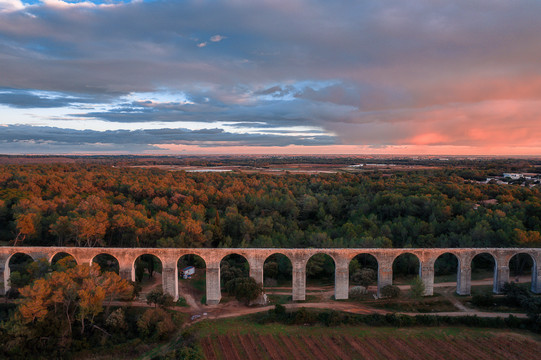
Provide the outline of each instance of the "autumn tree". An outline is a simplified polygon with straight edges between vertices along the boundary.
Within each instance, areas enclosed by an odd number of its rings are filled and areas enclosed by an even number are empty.
[[[24,241],[27,237],[31,237],[37,235],[40,221],[41,217],[39,213],[30,212],[28,213],[24,213],[17,215],[15,220],[17,232],[16,236],[13,243],[13,247],[19,245],[19,243]]]
[[[94,264],[91,266],[84,264],[67,268],[63,271],[53,271],[49,277],[38,279],[32,284],[20,289],[23,298],[18,308],[18,318],[23,325],[32,327],[37,325],[41,326],[45,324],[57,322],[56,319],[61,319],[61,339],[66,340],[70,338],[74,324],[78,320],[83,335],[89,322],[92,327],[95,317],[103,311],[103,303],[107,298],[109,302],[116,297],[129,297],[132,293],[132,286],[125,280],[112,273],[102,273],[98,265]]]

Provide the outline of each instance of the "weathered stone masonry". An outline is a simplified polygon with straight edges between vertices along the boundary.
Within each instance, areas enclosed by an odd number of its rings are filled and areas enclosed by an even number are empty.
[[[457,281],[457,294],[468,295],[471,289],[471,260],[478,254],[487,253],[493,256],[495,262],[493,291],[499,293],[504,283],[509,281],[509,261],[516,254],[527,254],[531,256],[533,263],[531,289],[534,293],[541,293],[541,249],[527,248],[451,248],[425,249],[289,249],[221,248],[217,249],[187,248],[89,248],[63,247],[0,247],[0,278],[3,282],[0,287],[0,293],[4,294],[9,288],[8,281],[10,273],[9,260],[16,253],[27,254],[35,260],[43,257],[50,262],[57,253],[66,253],[72,255],[78,264],[89,263],[99,254],[108,254],[118,259],[121,277],[135,281],[134,261],[142,254],[152,254],[159,258],[162,264],[162,275],[163,289],[178,299],[178,273],[177,262],[181,256],[192,254],[200,256],[206,262],[206,298],[208,304],[218,304],[221,298],[220,279],[220,262],[226,255],[237,254],[246,258],[250,268],[250,276],[263,284],[263,264],[270,255],[278,253],[287,256],[292,264],[292,297],[294,301],[305,300],[306,284],[306,264],[313,255],[323,253],[331,256],[335,264],[335,299],[347,299],[349,290],[349,263],[358,254],[368,254],[374,256],[378,264],[378,292],[386,285],[392,284],[393,277],[392,266],[395,259],[402,254],[409,253],[415,255],[419,260],[420,266],[419,273],[425,285],[425,295],[432,295],[434,282],[434,264],[437,258],[447,252],[456,256],[458,260]]]

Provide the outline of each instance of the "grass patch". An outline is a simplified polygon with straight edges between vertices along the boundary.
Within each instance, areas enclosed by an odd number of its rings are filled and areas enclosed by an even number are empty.
[[[292,296],[290,295],[281,295],[267,294],[267,297],[271,305],[272,304],[284,304],[292,302]]]
[[[457,280],[457,274],[455,273],[452,274],[440,275],[434,277],[434,283],[441,283],[456,282]]]
[[[335,284],[334,282],[334,278],[332,279],[307,279],[306,282],[306,287],[327,287],[332,286],[333,288]]]
[[[197,291],[201,293],[205,293],[206,291],[206,273],[201,273],[200,277],[199,275],[189,280],[188,280],[190,285]]]
[[[393,279],[393,285],[411,285],[412,281],[418,276],[416,275],[414,276],[404,276],[406,277],[400,276]]]
[[[471,286],[471,294],[477,294],[491,292],[493,291],[493,285],[477,285],[475,286]]]

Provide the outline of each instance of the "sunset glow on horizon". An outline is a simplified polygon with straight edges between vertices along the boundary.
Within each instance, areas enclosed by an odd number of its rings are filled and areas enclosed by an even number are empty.
[[[365,1],[361,2],[290,0],[262,1],[125,1],[0,0],[0,154],[328,154],[465,155],[541,155],[541,21],[541,2],[529,1],[508,2],[486,0],[443,2]]]

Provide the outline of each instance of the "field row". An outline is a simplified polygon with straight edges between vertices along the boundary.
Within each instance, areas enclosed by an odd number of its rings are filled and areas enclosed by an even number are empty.
[[[374,337],[370,336],[358,337],[343,334],[314,336],[307,335],[233,334],[231,335],[210,335],[201,339],[201,344],[207,359],[247,359],[251,360],[268,359],[421,359],[478,359],[482,360],[503,359],[533,359],[538,358],[541,351],[541,344],[528,339],[514,336],[493,335],[481,337],[469,338],[450,336],[441,337],[419,336],[391,337]]]

